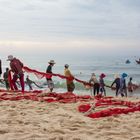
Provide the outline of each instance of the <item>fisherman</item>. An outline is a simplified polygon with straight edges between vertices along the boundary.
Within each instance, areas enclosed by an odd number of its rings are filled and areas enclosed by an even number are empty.
[[[130,77],[128,84],[128,91],[131,93],[133,93],[134,88],[133,85],[132,81],[132,77]]]
[[[14,57],[12,56],[14,55],[9,55],[7,61],[11,61],[10,62],[11,71],[14,73],[13,76],[11,83],[13,85],[12,89],[13,87],[13,90],[18,90],[16,83],[17,79],[21,80],[20,81],[20,84],[22,89],[22,93],[24,93],[24,74],[22,69],[23,67],[23,63],[18,59]]]
[[[65,64],[64,67],[65,68],[64,71],[64,75],[69,78],[71,79],[66,79],[67,89],[68,92],[73,92],[75,88],[75,85],[73,81],[74,77],[71,73],[69,69],[69,65],[67,64]]]
[[[27,75],[26,80],[26,84],[29,86],[29,90],[33,90],[32,85],[33,84],[39,88],[43,88],[44,87],[40,86],[33,81],[29,78],[29,75]]]
[[[119,92],[117,93],[121,94],[122,97],[125,96],[127,97],[127,92],[126,81],[125,77],[126,79],[127,75],[126,73],[123,73],[120,80],[120,85]]]
[[[96,94],[96,92],[98,96],[99,92],[100,86],[99,82],[96,77],[95,73],[92,73],[91,77],[89,81],[89,83],[93,84],[93,93],[95,97]]]
[[[100,76],[99,80],[100,86],[100,91],[102,95],[104,92],[104,96],[106,96],[106,92],[105,87],[104,79],[106,76],[103,72]]]
[[[50,92],[52,92],[54,87],[54,83],[51,77],[53,76],[51,76],[46,78],[48,86],[48,87],[50,90]],[[53,67],[55,63],[54,60],[51,60],[47,63],[49,63],[48,68],[47,66],[46,73],[47,73],[50,74],[48,73],[52,74],[52,67]]]
[[[116,74],[115,77],[115,79],[111,85],[112,90],[113,88],[114,83],[116,87],[115,86],[116,94],[116,98],[118,96],[118,92],[120,87],[120,78],[118,74]]]
[[[3,75],[4,80],[5,84],[7,90],[11,89],[10,88],[8,77],[9,73],[9,68],[6,68],[6,70]]]
[[[27,74],[26,81],[27,85],[29,86],[29,90],[33,90],[32,85],[33,81],[29,79],[29,76]]]
[[[0,76],[1,78],[2,70],[2,62],[0,58]]]

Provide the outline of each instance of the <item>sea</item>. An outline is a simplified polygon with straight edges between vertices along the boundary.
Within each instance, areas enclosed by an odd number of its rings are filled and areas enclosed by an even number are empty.
[[[104,80],[107,85],[111,85],[114,79],[114,75],[119,74],[121,77],[121,74],[125,72],[126,74],[127,72],[128,76],[125,81],[128,82],[130,77],[134,78],[133,79],[132,82],[136,84],[140,84],[140,64],[137,64],[135,60],[140,58],[135,56],[123,57],[91,57],[83,58],[82,56],[79,58],[74,57],[68,58],[66,57],[62,58],[56,57],[52,58],[56,63],[53,67],[52,69],[53,73],[58,74],[64,75],[64,66],[65,64],[69,64],[69,68],[72,74],[77,78],[84,81],[88,82],[90,78],[92,73],[95,73],[98,79],[101,73],[104,73],[106,76]],[[19,58],[24,64],[24,65],[32,69],[36,70],[40,72],[45,72],[47,67],[50,60],[51,59],[45,56],[19,56],[21,57],[16,57]],[[39,88],[34,85],[32,85],[34,90],[47,90],[46,78],[40,79],[38,79],[35,74],[27,73],[25,71],[25,79],[28,74],[30,78],[30,79],[36,82],[41,88]],[[62,79],[58,77],[53,77],[53,82],[54,80],[55,86],[54,91],[57,92],[66,92],[66,84],[65,79]],[[86,87],[82,84],[75,81],[74,81],[76,86],[75,93],[80,94],[91,94],[91,90]],[[4,55],[2,58],[2,71],[4,72],[6,67],[9,67],[9,62],[6,61],[6,57]],[[129,59],[130,63],[127,64],[125,60]],[[26,86],[26,90],[29,90],[28,86]],[[1,74],[1,78],[2,80],[2,76]]]

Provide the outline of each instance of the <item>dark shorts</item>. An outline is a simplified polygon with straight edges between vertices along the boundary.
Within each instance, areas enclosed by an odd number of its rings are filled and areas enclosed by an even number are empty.
[[[49,89],[53,89],[54,88],[54,84],[52,80],[47,80],[48,87]]]
[[[67,88],[69,92],[73,92],[75,88],[75,86],[73,82],[68,84],[67,83]]]

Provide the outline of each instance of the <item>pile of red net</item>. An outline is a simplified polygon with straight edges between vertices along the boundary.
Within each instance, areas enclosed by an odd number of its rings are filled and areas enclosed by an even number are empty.
[[[75,94],[67,92],[65,93],[48,93],[47,96],[40,96],[42,93],[42,91],[38,91],[26,92],[23,94],[22,93],[17,91],[18,92],[11,93],[14,91],[8,91],[8,92],[4,90],[0,90],[0,101],[9,100],[11,101],[24,100],[42,101],[50,103],[52,102],[67,103],[72,103],[79,102],[84,103],[78,107],[79,112],[86,113],[84,112],[88,112],[94,105],[94,110],[89,112],[87,115],[88,117],[93,118],[97,118],[111,116],[115,116],[121,114],[127,114],[131,112],[133,112],[140,111],[140,102],[135,102],[125,101],[117,99],[112,98],[114,97],[109,97],[95,96],[94,98],[88,95],[80,96],[76,96]],[[106,108],[100,111],[96,111],[96,110],[101,107],[101,108]],[[86,103],[88,104],[85,104]]]
[[[87,115],[88,117],[93,118],[97,118],[111,116],[115,116],[121,114],[127,114],[131,112],[131,113],[136,111],[140,111],[140,102],[134,102],[119,100],[108,97],[102,98],[103,97],[99,98],[96,98],[96,100],[94,104],[94,110]],[[92,105],[90,104],[83,104],[78,107],[79,111],[79,112],[83,112],[84,113],[89,111],[92,107]],[[98,110],[98,107],[106,108],[100,111],[96,111],[97,108]],[[119,106],[121,107],[116,107]]]
[[[24,94],[18,91],[14,92],[16,91],[8,91],[8,92],[5,90],[0,90],[1,94],[0,93],[0,98],[1,102],[3,100],[14,100],[12,101],[27,99],[27,100],[40,101],[53,102],[68,103],[73,103],[79,101],[87,101],[91,99],[91,96],[87,95],[83,96],[76,96],[75,94],[67,92],[65,93],[49,93],[45,96],[40,96],[43,95],[41,90],[31,91],[32,92],[26,91],[25,90]]]

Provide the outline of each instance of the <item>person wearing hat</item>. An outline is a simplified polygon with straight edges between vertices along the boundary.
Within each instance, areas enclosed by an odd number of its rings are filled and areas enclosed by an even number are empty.
[[[103,72],[100,76],[99,80],[100,86],[100,91],[102,95],[104,92],[104,96],[106,96],[106,92],[105,87],[104,79],[106,76]]]
[[[97,92],[97,96],[99,94],[99,90],[100,86],[99,82],[96,77],[95,73],[92,73],[91,77],[89,81],[89,83],[92,83],[93,85],[93,93],[95,97],[96,94]]]
[[[112,90],[113,88],[114,83],[115,84],[116,96],[117,97],[118,96],[118,92],[120,87],[120,78],[118,74],[115,74],[114,78],[115,78],[111,85]]]
[[[126,81],[125,77],[126,79],[127,75],[128,74],[124,73],[121,75],[120,84],[119,95],[120,93],[122,97],[125,96],[127,97],[127,92]]]
[[[23,63],[18,59],[14,57],[12,56],[14,55],[9,55],[7,61],[11,61],[10,62],[11,71],[13,72],[13,77],[11,81],[10,80],[11,84],[11,86],[12,84],[14,89],[12,90],[18,90],[16,83],[17,79],[21,80],[20,81],[20,83],[22,90],[23,93],[24,91],[24,74],[22,69],[23,67]]]
[[[54,83],[51,77],[53,76],[48,77],[46,78],[48,87],[50,90],[50,92],[52,92],[54,87]],[[52,74],[52,67],[54,66],[55,62],[54,60],[51,60],[48,62],[49,64],[46,70],[46,73],[48,73]]]
[[[67,64],[65,64],[64,67],[65,67],[64,71],[64,75],[69,78],[67,80],[66,78],[67,90],[69,92],[73,92],[75,88],[74,82],[73,81],[74,77],[71,73],[69,69],[69,65]]]

